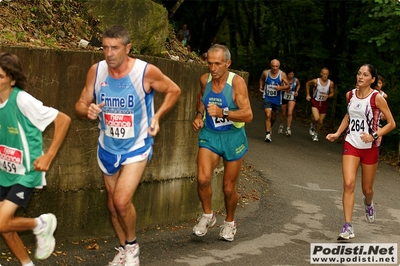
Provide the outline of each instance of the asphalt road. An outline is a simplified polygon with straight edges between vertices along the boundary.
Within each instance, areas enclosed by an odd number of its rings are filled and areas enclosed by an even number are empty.
[[[322,135],[319,142],[312,142],[307,128],[295,121],[292,126],[292,137],[277,134],[277,125],[273,128],[272,143],[264,143],[265,132],[263,124],[264,115],[259,102],[253,100],[252,105],[254,116],[253,122],[246,126],[250,149],[246,156],[239,187],[241,196],[236,217],[238,231],[234,242],[226,242],[218,240],[219,226],[223,221],[223,210],[217,216],[217,226],[209,230],[208,234],[201,238],[191,235],[194,220],[144,231],[138,234],[141,251],[141,265],[162,266],[166,265],[191,266],[226,265],[234,266],[251,265],[278,265],[285,266],[310,265],[310,247],[311,243],[337,244],[336,238],[342,227],[344,221],[341,202],[342,190],[341,155],[342,144],[328,142]],[[356,237],[348,242],[355,244],[365,243],[369,244],[398,243],[397,256],[400,259],[400,177],[399,170],[380,162],[375,182],[375,194],[374,201],[377,212],[376,223],[370,224],[365,221],[359,176],[356,189],[356,199],[353,220]],[[114,254],[113,248],[116,240],[96,239],[73,243],[67,240],[58,240],[55,255],[43,262],[34,261],[36,265],[107,265],[107,261],[111,260]],[[2,265],[19,265],[15,260],[5,261],[7,254],[2,252],[0,259]],[[386,263],[372,265],[390,265]]]

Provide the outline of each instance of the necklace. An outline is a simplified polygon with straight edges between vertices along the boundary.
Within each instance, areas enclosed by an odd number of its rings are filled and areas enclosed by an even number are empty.
[[[369,86],[369,88],[364,90],[360,90],[360,88],[357,89],[357,97],[360,98],[366,98],[372,91],[372,90]]]

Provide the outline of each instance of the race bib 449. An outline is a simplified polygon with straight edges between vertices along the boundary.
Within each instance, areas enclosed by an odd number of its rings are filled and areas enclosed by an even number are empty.
[[[134,121],[133,114],[113,114],[105,113],[104,115],[105,131],[105,135],[109,136],[110,137],[118,139],[122,139],[133,138],[134,136]]]

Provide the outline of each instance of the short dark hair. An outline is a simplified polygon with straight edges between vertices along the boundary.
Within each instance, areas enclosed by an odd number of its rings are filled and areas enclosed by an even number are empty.
[[[291,72],[295,73],[295,72],[294,68],[289,68],[288,70],[287,68],[286,74],[291,73]]]
[[[24,73],[21,66],[20,61],[17,55],[6,52],[2,52],[1,54],[0,52],[0,66],[6,74],[8,76],[13,80],[15,80],[15,84],[14,86],[19,88],[25,90],[28,84],[27,81],[27,77]]]
[[[102,36],[102,38],[120,38],[122,39],[122,43],[125,45],[129,44],[131,41],[129,32],[123,26],[119,25],[113,25],[115,26],[111,26],[105,30]]]

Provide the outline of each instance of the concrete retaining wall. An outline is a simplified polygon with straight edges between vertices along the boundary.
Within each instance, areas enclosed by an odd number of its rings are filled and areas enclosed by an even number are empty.
[[[34,217],[46,212],[52,212],[59,218],[56,237],[71,238],[97,237],[114,235],[106,205],[106,195],[101,173],[96,162],[96,149],[98,132],[97,123],[77,119],[74,112],[74,106],[84,85],[87,71],[93,63],[103,59],[102,52],[67,51],[0,46],[0,51],[6,51],[17,54],[22,62],[25,73],[28,74],[31,86],[27,91],[42,101],[45,105],[52,106],[67,114],[73,119],[65,141],[47,174],[48,186],[35,193],[27,209],[18,211],[18,215]],[[196,106],[196,96],[199,90],[199,76],[209,70],[205,65],[177,62],[161,58],[140,56],[140,58],[159,67],[167,75],[181,87],[182,94],[178,102],[171,112],[161,120],[161,131],[155,138],[153,157],[144,174],[143,179],[134,198],[138,216],[138,229],[195,218],[201,211],[201,205],[198,199],[196,180],[197,133],[193,132],[191,124]],[[222,163],[213,179],[214,192],[213,205],[215,210],[223,208],[222,181]],[[49,145],[54,130],[51,125],[44,133],[45,147]],[[156,94],[154,107],[158,108],[163,96]],[[248,73],[239,73],[248,81]]]

